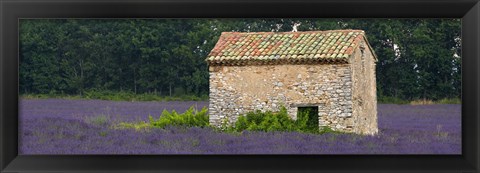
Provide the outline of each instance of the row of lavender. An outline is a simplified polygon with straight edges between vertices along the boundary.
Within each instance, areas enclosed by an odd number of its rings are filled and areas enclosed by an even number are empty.
[[[378,114],[379,134],[375,136],[363,136],[351,134],[327,134],[319,135],[288,132],[245,132],[241,134],[220,133],[209,128],[182,128],[174,127],[163,129],[153,129],[146,131],[131,129],[122,129],[112,128],[117,124],[123,122],[130,122],[147,121],[149,114],[156,118],[164,109],[182,112],[193,105],[200,109],[204,106],[208,106],[208,102],[120,102],[93,100],[32,99],[20,101],[19,148],[20,154],[461,154],[461,105],[378,105]]]

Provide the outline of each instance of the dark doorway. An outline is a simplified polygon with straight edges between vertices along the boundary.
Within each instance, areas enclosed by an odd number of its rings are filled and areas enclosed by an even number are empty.
[[[310,106],[306,107],[298,107],[297,118],[297,120],[304,120],[308,121],[306,123],[308,129],[317,130],[319,129],[318,122],[319,124],[318,110],[318,106]]]

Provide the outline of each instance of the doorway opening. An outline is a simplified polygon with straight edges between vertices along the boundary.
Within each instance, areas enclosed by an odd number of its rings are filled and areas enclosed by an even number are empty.
[[[311,130],[318,130],[319,128],[318,106],[308,106],[306,107],[298,107],[297,116],[297,120],[300,121],[306,121],[306,127]]]

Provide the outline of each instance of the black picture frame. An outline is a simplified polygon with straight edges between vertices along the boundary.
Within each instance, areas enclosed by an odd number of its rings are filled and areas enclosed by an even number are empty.
[[[0,41],[0,172],[161,172],[326,172],[479,172],[480,163],[479,158],[479,132],[480,88],[479,84],[480,54],[480,4],[478,0],[325,0],[300,0],[296,1],[266,0],[176,0],[60,0],[0,0],[0,18],[1,22]],[[462,155],[289,155],[147,155],[88,155],[58,156],[52,155],[18,156],[18,23],[20,18],[253,18],[285,17],[302,18],[433,18],[462,18]]]

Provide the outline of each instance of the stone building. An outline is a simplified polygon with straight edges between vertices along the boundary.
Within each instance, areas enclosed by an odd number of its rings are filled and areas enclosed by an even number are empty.
[[[364,30],[332,30],[330,31],[287,32],[252,32],[248,33],[236,32],[223,32],[218,41],[206,60],[209,66],[210,82],[210,101],[209,106],[210,124],[219,126],[223,122],[233,123],[242,115],[250,111],[258,110],[267,111],[278,111],[282,105],[286,107],[289,115],[293,119],[297,119],[297,110],[305,108],[313,108],[318,114],[318,123],[320,127],[327,126],[335,130],[363,134],[374,134],[378,133],[375,68],[376,56],[368,42]]]

